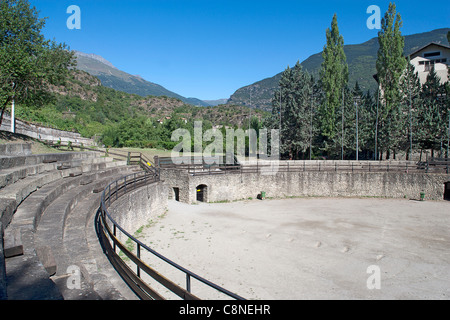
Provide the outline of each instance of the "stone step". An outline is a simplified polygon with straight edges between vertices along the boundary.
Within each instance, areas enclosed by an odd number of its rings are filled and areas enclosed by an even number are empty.
[[[61,174],[55,170],[54,172],[44,173],[32,177],[28,177],[6,187],[0,190],[0,203],[3,203],[5,205],[0,205],[0,218],[4,225],[7,226],[9,225],[16,209],[22,201],[26,199],[30,194],[34,192],[38,189],[51,182],[56,180],[61,179]]]
[[[0,189],[6,186],[14,183],[29,176],[33,176],[37,174],[51,171],[56,170],[56,165],[51,163],[46,164],[42,163],[42,164],[31,165],[25,166],[20,166],[8,169],[2,170],[0,172]]]
[[[3,242],[2,240],[3,238],[3,233],[4,231],[2,222],[0,220],[0,300],[6,300],[7,298],[6,274],[5,258]]]
[[[100,157],[102,158],[91,158],[80,160],[74,160],[59,162],[55,160],[54,162],[40,163],[32,165],[17,166],[9,169],[0,170],[0,189],[6,186],[14,183],[29,176],[33,176],[37,174],[54,171],[62,168],[59,167],[70,168],[79,167],[83,167],[85,172],[90,170],[88,165],[105,163],[105,167],[111,166],[114,159],[112,158]]]
[[[16,156],[23,155],[27,156],[32,154],[31,148],[31,144],[29,143],[7,143],[5,144],[0,144],[0,155],[5,156]]]
[[[3,236],[4,248],[4,257],[6,258],[10,258],[16,256],[23,255],[23,245],[21,237],[21,234],[19,229],[12,229],[8,228]]]
[[[87,221],[87,228],[85,229],[86,235],[86,240],[92,257],[96,258],[89,264],[85,264],[86,268],[87,269],[94,288],[104,300],[119,300],[123,299],[130,300],[139,300],[139,298],[122,279],[104,253],[99,241],[95,228],[95,222],[96,214],[92,214]]]
[[[32,193],[46,185],[61,178],[72,177],[77,177],[83,174],[104,169],[119,167],[126,165],[126,161],[116,161],[104,160],[104,161],[92,164],[90,163],[77,167],[69,168],[66,170],[54,170],[27,177],[7,186],[0,190],[0,218],[4,225],[8,225],[10,222],[14,212],[21,202],[25,199]]]
[[[39,259],[34,246],[34,232],[30,229],[23,228],[21,230],[21,237],[24,247],[24,255],[6,259],[6,271],[7,295],[9,300],[62,300],[63,296],[54,282],[50,279],[47,271],[42,263]]]
[[[87,173],[81,176],[67,178],[56,180],[44,186],[36,191],[23,201],[17,209],[11,222],[11,228],[15,228],[23,226],[28,226],[35,230],[39,222],[41,215],[48,206],[51,203],[60,195],[80,185],[86,185],[98,179],[112,175],[114,175],[125,170],[133,170],[135,166],[124,167],[120,166],[118,166]]]
[[[101,251],[93,250],[90,246],[100,246],[97,237],[91,244],[88,240],[88,234],[93,233],[95,234],[95,230],[93,218],[99,208],[101,193],[90,193],[76,206],[66,220],[63,236],[63,245],[70,259],[69,263],[78,267],[82,275],[84,280],[102,299],[115,300],[121,300],[126,299],[120,291],[126,291],[126,295],[134,297],[134,295],[128,287],[117,274]],[[65,286],[59,288],[65,297],[74,294],[73,288],[68,292]],[[103,181],[103,190],[106,185],[127,173]],[[113,285],[110,280],[115,278],[115,284]],[[117,290],[117,286],[121,287],[121,290]],[[103,256],[107,261],[102,260]],[[107,274],[104,273],[108,270]]]
[[[100,299],[93,287],[86,265],[89,266],[94,260],[91,255],[87,244],[85,231],[86,227],[86,220],[89,212],[80,210],[80,204],[84,204],[94,188],[102,186],[104,188],[111,182],[126,174],[125,170],[121,174],[97,180],[94,184],[85,186],[80,186],[74,189],[69,193],[62,195],[51,204],[44,213],[36,233],[36,247],[48,245],[55,259],[55,273],[53,277],[65,299],[78,299],[82,298],[95,299]],[[67,278],[71,278],[71,270],[78,270],[80,275],[79,282],[80,288],[71,288],[67,284]],[[95,202],[86,208],[94,210],[99,207],[99,201]],[[75,219],[70,219],[72,215],[76,215]],[[73,222],[68,225],[68,219]]]
[[[8,169],[20,166],[24,166],[33,165],[44,163],[61,162],[75,160],[80,159],[97,158],[101,157],[101,153],[93,152],[70,152],[66,153],[42,154],[37,155],[19,156],[0,156],[0,170]]]
[[[28,219],[19,219],[19,224],[14,218],[9,228],[18,228],[21,233],[24,250],[24,255],[11,258],[6,260],[8,279],[8,289],[11,299],[24,299],[28,300],[37,299],[87,299],[92,300],[101,298],[92,288],[88,279],[84,277],[90,273],[83,271],[80,275],[80,283],[81,291],[71,290],[64,297],[59,288],[67,288],[71,274],[65,273],[57,276],[58,262],[62,259],[69,261],[70,257],[66,253],[62,255],[55,254],[54,247],[47,241],[41,242],[37,240],[36,228],[40,224],[29,217]],[[77,180],[78,184],[71,183],[71,188],[58,188],[62,181],[56,181],[52,184],[46,186],[21,204],[18,210],[25,209],[21,206],[28,204],[31,209],[31,204],[36,205],[41,199],[40,209],[31,215],[36,215],[39,210],[43,211],[65,195],[69,194],[77,199],[75,188],[85,188],[89,186],[79,184],[83,177],[72,179]],[[108,181],[137,169],[133,166],[110,168],[93,174],[95,181],[102,179]],[[62,230],[62,226],[56,225],[49,230],[50,238],[63,243],[62,239],[50,236],[58,230]],[[90,263],[87,257],[82,265],[82,269]],[[36,288],[31,284],[38,282],[42,289]],[[71,206],[68,202],[59,209],[65,211],[64,207]],[[23,292],[20,287],[27,288]],[[79,202],[85,202],[80,197]],[[45,192],[54,194],[49,196]],[[94,183],[90,188],[96,187]],[[55,204],[54,208],[60,206]]]

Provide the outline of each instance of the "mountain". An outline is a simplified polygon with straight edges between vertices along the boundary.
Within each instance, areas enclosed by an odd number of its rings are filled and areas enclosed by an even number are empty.
[[[103,86],[112,88],[116,90],[139,95],[144,97],[147,96],[165,96],[178,99],[188,104],[199,106],[211,106],[207,103],[197,98],[186,98],[169,90],[158,84],[147,81],[138,75],[132,75],[118,69],[111,63],[102,57],[94,54],[89,54],[77,51],[75,53],[77,60],[77,69],[84,71],[96,77],[101,80]]]
[[[379,46],[377,37],[361,44],[353,45],[345,45],[344,50],[347,57],[347,61],[349,68],[349,86],[353,87],[357,81],[362,89],[365,91],[369,90],[373,92],[377,89],[377,84],[373,77],[376,72],[376,63]],[[271,78],[267,78],[250,85],[240,88],[232,95],[228,101],[229,104],[247,105],[253,108],[259,108],[267,111],[271,111],[271,103],[274,92],[278,87],[278,83],[281,77],[281,72]],[[444,28],[427,32],[405,36],[405,45],[404,52],[405,56],[409,54],[431,42],[448,44],[447,34],[450,30],[450,28]],[[300,64],[317,79],[322,61],[322,52],[310,56]],[[250,106],[250,92],[252,97]]]
[[[20,104],[16,104],[16,118],[27,122],[36,123],[61,130],[77,132],[88,138],[94,137],[103,139],[105,135],[113,133],[120,135],[121,146],[136,147],[153,147],[168,148],[168,144],[171,140],[171,134],[176,128],[180,128],[186,125],[193,128],[194,121],[202,121],[205,126],[240,128],[247,128],[250,115],[261,120],[267,115],[263,110],[251,110],[246,106],[224,105],[205,107],[199,107],[188,104],[176,98],[164,96],[141,96],[120,91],[104,86],[97,77],[78,69],[71,70],[64,85],[51,85],[48,90],[52,97],[47,104],[35,108]],[[122,136],[119,130],[127,130]],[[118,146],[115,142],[108,141],[113,145]]]
[[[211,106],[216,106],[220,105],[225,104],[228,102],[228,99],[218,99],[216,100],[203,100],[203,101]]]

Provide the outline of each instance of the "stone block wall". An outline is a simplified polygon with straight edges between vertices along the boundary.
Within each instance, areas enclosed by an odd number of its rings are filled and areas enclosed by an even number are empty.
[[[180,188],[180,201],[188,203],[196,202],[196,188],[200,185],[206,185],[208,202],[230,201],[250,198],[255,198],[264,190],[267,197],[281,198],[302,196],[307,197],[375,197],[420,199],[420,193],[425,191],[425,199],[434,200],[442,200],[444,196],[445,183],[450,181],[450,175],[442,174],[409,173],[397,172],[382,172],[378,173],[370,172],[337,172],[329,171],[281,172],[271,175],[264,175],[252,173],[219,174],[215,175],[193,176],[181,171],[175,173],[174,170],[162,170],[162,175],[169,188],[176,187]]]
[[[19,156],[17,155],[25,156],[30,155],[32,154],[31,145],[32,144],[24,143],[8,143],[6,144],[0,144],[0,156],[6,155],[7,156]]]
[[[1,221],[0,222],[0,300],[6,300],[7,298],[7,294],[6,275],[5,257],[4,254],[4,236],[3,225]]]
[[[160,181],[141,187],[126,194],[111,204],[111,206],[108,210],[115,221],[128,232],[133,235],[141,226],[146,224],[151,220],[165,213],[167,209],[168,194],[166,186],[164,182]],[[126,241],[126,240],[118,230],[118,238],[122,241]]]
[[[67,145],[69,141],[75,146],[79,146],[82,144],[85,146],[97,146],[96,142],[92,139],[82,137],[79,133],[64,131],[56,129],[46,127],[31,123],[26,122],[16,119],[15,122],[15,132],[26,136],[44,141],[56,143],[56,142],[61,141],[61,144]],[[0,130],[7,131],[9,132],[11,129],[11,118],[9,114],[5,113],[3,117],[3,121],[0,127]]]

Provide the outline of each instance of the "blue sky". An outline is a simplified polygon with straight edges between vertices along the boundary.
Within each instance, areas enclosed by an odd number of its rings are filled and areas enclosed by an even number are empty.
[[[344,1],[240,0],[69,0],[29,0],[40,11],[40,17],[48,17],[44,33],[47,38],[67,43],[71,49],[102,56],[118,68],[132,74],[137,74],[149,81],[157,83],[183,96],[209,100],[227,98],[241,87],[274,75],[285,69],[287,65],[294,65],[297,60],[303,61],[311,55],[322,51],[325,41],[325,31],[330,26],[333,14],[337,13],[340,32],[344,37],[345,44],[358,44],[377,36],[378,30],[369,30],[365,23],[370,16],[366,11],[370,5],[380,6],[382,17],[387,10],[389,2],[376,0]],[[407,35],[450,26],[450,1],[441,1],[432,5],[425,1],[395,1],[403,21],[402,34]],[[70,16],[66,11],[71,4],[81,8],[81,30],[69,30],[65,23]]]

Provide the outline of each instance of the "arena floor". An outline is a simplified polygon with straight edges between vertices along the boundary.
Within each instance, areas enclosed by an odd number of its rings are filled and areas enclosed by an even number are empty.
[[[225,203],[188,205],[170,200],[167,214],[149,223],[140,234],[140,240],[175,262],[197,274],[247,299],[268,299],[281,300],[304,299],[450,299],[450,201],[425,201],[365,198],[296,198],[281,200],[253,200]],[[184,275],[149,255],[143,255],[144,259],[158,271],[184,286],[186,281]],[[192,280],[192,293],[204,299],[225,299],[226,297],[208,289],[199,282]]]

